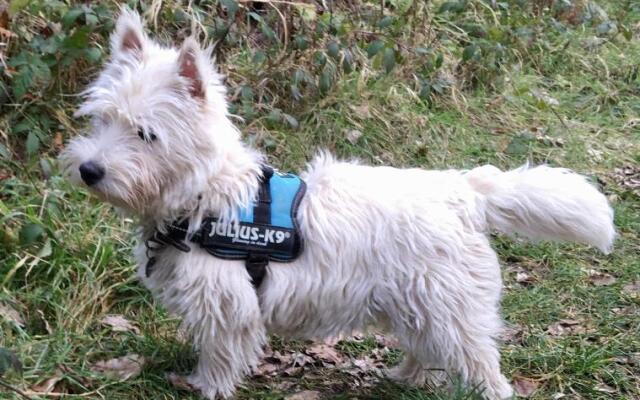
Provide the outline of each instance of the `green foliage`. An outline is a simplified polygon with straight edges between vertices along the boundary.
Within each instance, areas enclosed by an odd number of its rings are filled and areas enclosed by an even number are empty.
[[[151,8],[151,3],[134,1],[130,4],[153,19],[152,29],[178,39],[188,35],[196,20],[200,37],[214,43],[223,71],[228,63],[243,64],[242,58],[250,57],[253,61],[240,71],[240,79],[232,80],[232,92],[247,86],[255,89],[252,97],[236,96],[232,110],[250,123],[267,116],[275,109],[286,110],[286,114],[304,118],[320,100],[341,87],[341,82],[357,74],[376,80],[392,74],[409,85],[421,99],[432,105],[434,100],[447,101],[450,86],[502,90],[504,83],[502,77],[512,64],[525,62],[524,67],[545,69],[541,58],[566,43],[573,28],[590,30],[604,40],[630,39],[633,33],[629,15],[611,19],[604,9],[591,2],[585,7],[566,0],[553,2],[553,6],[544,12],[533,2],[473,2],[462,0],[431,3],[406,0],[381,3],[374,1],[339,2],[327,8],[301,3],[241,3],[235,0],[217,0],[183,5],[176,2],[160,2],[160,8]],[[11,2],[9,31],[15,36],[8,47],[6,69],[2,70],[2,90],[13,107],[7,107],[11,137],[5,149],[21,151],[32,160],[43,148],[45,152],[51,147],[50,130],[60,121],[51,108],[52,100],[61,95],[75,94],[85,85],[104,59],[117,10],[105,3],[83,3],[40,0]],[[630,15],[639,13],[631,1],[627,6]]]

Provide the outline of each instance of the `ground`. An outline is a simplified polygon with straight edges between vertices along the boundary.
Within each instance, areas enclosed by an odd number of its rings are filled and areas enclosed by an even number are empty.
[[[640,99],[638,19],[629,20],[631,2],[599,2],[620,25],[629,26],[631,40],[620,33],[597,42],[600,25],[571,26],[567,37],[543,50],[534,67],[517,60],[500,68],[500,86],[452,84],[441,100],[424,101],[400,68],[388,74],[361,70],[344,74],[327,94],[296,115],[296,123],[274,122],[273,114],[239,123],[247,141],[267,152],[270,161],[280,169],[298,171],[318,149],[328,149],[344,158],[354,157],[371,164],[431,168],[470,168],[488,162],[507,169],[528,163],[568,167],[590,177],[606,193],[615,210],[615,222],[619,235],[612,253],[606,256],[586,246],[546,243],[531,244],[498,236],[492,239],[503,266],[504,289],[503,314],[507,327],[501,348],[503,373],[513,381],[519,394],[534,399],[640,399]],[[131,254],[133,222],[66,181],[56,168],[55,156],[64,143],[55,132],[66,138],[80,131],[83,123],[70,119],[74,100],[59,96],[60,104],[49,107],[58,124],[50,129],[51,141],[40,159],[22,158],[25,148],[7,135],[12,119],[3,120],[0,173],[0,346],[19,357],[24,371],[0,373],[0,398],[198,399],[197,395],[181,389],[179,380],[167,378],[167,372],[187,372],[193,365],[196,357],[177,331],[178,321],[163,310],[136,280]],[[373,332],[322,344],[272,339],[267,360],[239,391],[238,399],[481,399],[476,390],[459,387],[452,395],[435,389],[401,386],[383,378],[383,367],[395,365],[403,356],[391,340]],[[251,68],[246,55],[240,52],[227,56],[230,84],[236,84]],[[4,372],[8,354],[0,352],[0,372]]]

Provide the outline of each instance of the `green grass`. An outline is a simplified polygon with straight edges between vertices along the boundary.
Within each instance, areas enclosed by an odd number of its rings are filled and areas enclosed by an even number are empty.
[[[427,105],[397,71],[387,76],[355,72],[345,76],[331,93],[298,115],[299,129],[261,117],[241,126],[247,139],[267,151],[271,163],[283,169],[299,170],[318,149],[327,148],[342,157],[356,157],[368,163],[429,168],[469,168],[487,162],[508,169],[529,161],[567,167],[599,179],[615,208],[619,235],[614,252],[606,256],[584,246],[544,243],[530,244],[497,236],[494,243],[504,266],[503,316],[507,323],[522,329],[517,338],[501,346],[503,371],[509,377],[526,377],[539,383],[532,399],[549,399],[561,392],[569,399],[640,399],[640,297],[622,289],[640,278],[640,198],[612,178],[616,167],[640,164],[640,126],[631,122],[640,114],[640,80],[636,71],[640,61],[640,42],[637,31],[631,42],[618,37],[589,52],[584,43],[594,36],[594,28],[578,26],[566,33],[567,46],[563,52],[547,50],[532,61],[503,67],[503,86],[468,88]],[[193,366],[196,355],[176,338],[177,321],[166,314],[136,280],[131,254],[133,223],[118,216],[110,206],[99,203],[84,191],[67,183],[55,169],[55,148],[44,149],[40,158],[54,166],[50,174],[37,158],[0,158],[0,301],[13,306],[26,321],[23,327],[0,317],[0,347],[11,349],[24,362],[24,374],[7,374],[2,381],[23,390],[50,377],[61,367],[64,377],[58,387],[75,394],[93,393],[82,398],[129,399],[197,399],[172,387],[165,378],[166,371],[186,372]],[[238,399],[279,399],[303,389],[320,391],[325,399],[396,399],[419,400],[480,398],[477,391],[457,385],[454,394],[402,386],[371,375],[356,377],[338,369],[309,366],[300,377],[279,375],[249,379],[239,393]],[[149,361],[140,376],[123,382],[106,378],[89,370],[92,362],[133,353],[144,355]],[[105,314],[122,314],[139,325],[141,334],[112,332],[98,323]],[[360,358],[371,354],[378,346],[372,338],[342,342],[336,347],[347,357]],[[60,115],[65,136],[77,132],[70,116],[72,104],[66,99],[53,107]],[[557,337],[548,332],[549,326],[562,319],[576,320],[580,329]],[[595,286],[587,271],[596,270],[616,277],[611,285]],[[272,347],[283,351],[304,349],[305,344],[274,338]],[[531,92],[543,91],[560,103],[552,107],[541,106]],[[245,56],[230,54],[228,63],[236,63],[239,70],[250,68]],[[622,2],[600,2],[612,16],[622,13]],[[523,285],[516,281],[516,268],[522,268],[535,279]],[[355,145],[348,141],[344,133],[354,128],[364,133]],[[385,354],[384,363],[396,364],[402,355],[395,349]],[[18,394],[0,390],[0,399],[19,399]],[[21,145],[8,145],[18,155]]]

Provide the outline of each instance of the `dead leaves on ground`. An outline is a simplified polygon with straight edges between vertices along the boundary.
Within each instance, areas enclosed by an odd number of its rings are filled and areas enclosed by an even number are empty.
[[[285,397],[285,400],[320,400],[320,392],[316,391],[305,390]]]
[[[108,314],[101,320],[101,324],[111,328],[112,332],[132,332],[137,335],[140,335],[140,329],[136,326],[130,321],[123,316],[118,314]]]
[[[3,319],[13,323],[21,327],[25,327],[25,321],[21,314],[16,310],[14,306],[6,302],[0,302],[0,319]]]
[[[619,168],[615,168],[613,172],[609,175],[611,179],[624,189],[630,192],[635,194],[636,196],[640,196],[640,167],[638,166],[629,165]]]
[[[146,359],[142,356],[135,354],[131,354],[125,356],[108,360],[94,362],[90,368],[94,372],[103,375],[112,379],[125,380],[137,377],[146,363]]]
[[[637,280],[633,282],[623,286],[622,291],[624,293],[629,296],[633,298],[637,298],[640,297],[640,280]]]
[[[521,376],[513,376],[513,387],[515,391],[518,396],[527,398],[531,396],[537,389],[539,385],[538,382],[532,379]]]
[[[596,332],[595,329],[587,325],[584,321],[573,319],[562,319],[555,322],[548,326],[547,333],[552,336],[560,336],[577,335]]]
[[[592,269],[582,269],[587,275],[590,283],[596,286],[608,286],[616,282],[616,278],[612,275],[598,270]]]
[[[385,367],[384,362],[384,357],[390,351],[389,345],[397,344],[395,340],[376,334],[374,338],[377,346],[367,351],[365,355],[356,358],[352,358],[339,351],[336,347],[340,342],[336,340],[328,340],[324,342],[311,343],[301,351],[289,351],[281,350],[275,351],[268,347],[262,361],[254,370],[253,376],[256,378],[279,375],[285,377],[299,377],[305,373],[314,374],[319,369],[337,369],[355,378],[348,384],[354,387],[365,387],[373,385],[375,380],[382,375],[382,371]],[[303,391],[287,397],[287,399],[310,398],[315,397],[295,397],[299,396],[312,396],[313,391]],[[362,336],[358,335],[347,340],[351,342],[360,342],[366,339]],[[295,385],[288,385],[287,389]]]

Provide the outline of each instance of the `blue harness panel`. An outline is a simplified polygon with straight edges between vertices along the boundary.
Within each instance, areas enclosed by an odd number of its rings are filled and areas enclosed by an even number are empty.
[[[247,259],[251,256],[260,255],[274,261],[287,262],[297,258],[302,249],[302,238],[296,223],[296,216],[299,205],[306,189],[305,183],[298,176],[274,171],[268,178],[264,176],[259,196],[251,207],[240,210],[239,221],[238,225],[221,223],[215,218],[208,218],[203,221],[201,232],[201,246],[214,256],[227,259]]]
[[[298,176],[291,174],[275,171],[269,181],[271,204],[271,225],[281,227],[294,229],[294,218],[298,204],[293,204],[304,182]],[[241,209],[239,220],[242,222],[254,223],[254,207]]]

